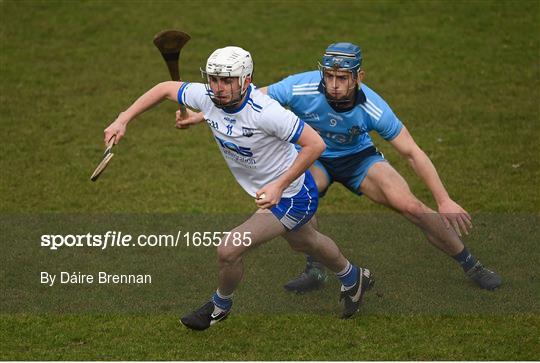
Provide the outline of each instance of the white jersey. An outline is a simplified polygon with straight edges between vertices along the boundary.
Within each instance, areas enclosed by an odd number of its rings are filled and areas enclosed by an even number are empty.
[[[298,154],[293,144],[297,141],[305,125],[296,115],[250,85],[244,101],[230,113],[215,106],[209,96],[205,85],[200,83],[183,83],[178,92],[178,102],[191,108],[201,110],[212,131],[218,146],[230,169],[235,178],[248,194],[255,198],[258,190],[267,184],[275,180],[290,168]],[[304,182],[304,173],[283,191],[283,198],[291,198],[299,192]]]

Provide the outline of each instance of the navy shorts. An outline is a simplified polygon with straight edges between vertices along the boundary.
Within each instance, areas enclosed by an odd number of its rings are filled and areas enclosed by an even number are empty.
[[[320,157],[313,165],[322,170],[328,178],[329,185],[335,181],[342,184],[355,194],[361,195],[359,189],[361,184],[365,178],[370,167],[377,162],[386,161],[383,154],[377,150],[374,146],[371,146],[357,153],[341,157],[331,158]],[[320,193],[321,197],[326,193],[326,189]]]
[[[305,174],[305,179],[301,189],[297,194],[289,198],[282,198],[278,204],[271,208],[271,211],[288,230],[295,230],[299,228],[310,220],[316,212],[318,205],[318,191],[314,180],[308,169]]]

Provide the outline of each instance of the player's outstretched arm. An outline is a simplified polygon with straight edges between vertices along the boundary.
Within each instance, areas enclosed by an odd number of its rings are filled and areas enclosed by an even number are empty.
[[[461,231],[468,235],[468,230],[472,227],[472,221],[470,215],[458,204],[450,198],[439,176],[433,163],[425,153],[415,142],[407,129],[404,126],[397,137],[390,141],[393,146],[403,157],[407,159],[412,168],[430,190],[438,206],[439,213],[442,215],[448,228],[452,226],[461,237]]]
[[[283,192],[288,186],[308,169],[322,153],[326,147],[325,143],[316,131],[308,125],[304,123],[304,128],[297,142],[302,148],[290,168],[277,179],[273,182],[268,184],[256,192],[258,199],[263,193],[266,197],[256,200],[257,205],[261,208],[265,209],[270,208],[275,205],[280,201]]]
[[[158,84],[141,96],[126,110],[120,113],[118,117],[104,130],[104,138],[105,144],[114,135],[116,135],[115,144],[117,144],[124,135],[126,131],[127,124],[136,117],[165,99],[176,101],[177,94],[182,82],[177,82],[169,81],[167,82],[163,82]]]

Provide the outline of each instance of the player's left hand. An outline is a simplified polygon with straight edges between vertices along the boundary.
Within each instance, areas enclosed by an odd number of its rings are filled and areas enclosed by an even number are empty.
[[[458,204],[451,199],[448,199],[439,205],[439,212],[442,217],[447,228],[453,228],[461,238],[463,232],[468,235],[469,231],[472,227],[472,219],[468,212],[466,211]]]
[[[258,207],[262,209],[269,209],[275,205],[278,204],[281,198],[284,188],[276,182],[272,182],[260,189],[256,193],[256,197],[257,197],[255,201]]]

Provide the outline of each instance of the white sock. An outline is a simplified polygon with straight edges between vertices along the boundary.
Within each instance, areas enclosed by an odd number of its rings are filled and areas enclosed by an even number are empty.
[[[346,275],[352,267],[352,266],[348,260],[347,259],[347,263],[344,269],[337,273],[335,274],[339,277]]]

